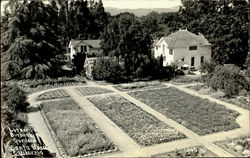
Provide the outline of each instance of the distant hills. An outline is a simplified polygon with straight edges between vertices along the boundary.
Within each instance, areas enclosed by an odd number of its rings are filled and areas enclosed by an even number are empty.
[[[105,11],[110,13],[112,15],[116,15],[123,12],[131,12],[135,14],[137,16],[142,16],[146,15],[151,12],[154,11],[159,12],[157,13],[168,12],[177,12],[180,6],[175,6],[177,7],[167,8],[154,8],[150,9],[149,7],[149,9],[145,8],[133,9],[122,9],[110,7],[106,7],[105,10]]]

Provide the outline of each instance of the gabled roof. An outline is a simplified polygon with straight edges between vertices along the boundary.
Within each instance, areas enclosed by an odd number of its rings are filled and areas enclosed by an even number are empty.
[[[162,37],[160,40],[162,39],[165,40],[169,48],[173,49],[174,48],[179,48],[186,47],[194,45],[201,45],[199,46],[211,45],[205,38],[202,34],[196,35],[186,30],[180,30],[166,37]]]
[[[75,47],[83,43],[84,43],[92,47],[93,48],[101,48],[101,44],[100,46],[101,40],[74,40],[72,39],[69,44],[69,48],[71,44],[74,48]]]

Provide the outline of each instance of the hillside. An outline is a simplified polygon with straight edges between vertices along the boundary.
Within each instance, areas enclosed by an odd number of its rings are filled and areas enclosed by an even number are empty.
[[[110,13],[112,15],[116,15],[122,12],[131,12],[135,14],[137,16],[142,16],[146,15],[151,12],[154,11],[159,12],[157,13],[168,12],[177,12],[179,8],[179,6],[175,6],[177,7],[167,8],[155,8],[149,9],[145,8],[135,9],[123,9],[108,7],[105,8],[105,11]]]

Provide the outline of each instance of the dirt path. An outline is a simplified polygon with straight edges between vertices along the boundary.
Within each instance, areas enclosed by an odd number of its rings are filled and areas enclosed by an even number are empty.
[[[225,138],[234,138],[240,135],[245,135],[249,133],[249,111],[238,107],[234,105],[218,100],[208,96],[202,95],[192,90],[188,89],[183,85],[175,85],[168,83],[164,83],[164,85],[177,88],[187,93],[216,102],[216,103],[221,104],[232,110],[238,111],[241,115],[236,119],[241,128],[234,130],[226,132],[215,133],[210,135],[200,136],[185,127],[170,119],[166,117],[162,114],[156,111],[147,105],[128,95],[127,92],[122,92],[116,89],[110,85],[99,85],[93,82],[89,82],[87,85],[81,86],[77,86],[63,87],[46,90],[39,92],[34,93],[28,96],[28,100],[33,107],[37,106],[41,101],[37,102],[35,98],[42,93],[45,92],[57,89],[65,89],[67,92],[88,115],[111,140],[120,148],[121,152],[120,153],[106,154],[102,156],[107,157],[140,157],[144,156],[148,157],[157,154],[172,151],[176,149],[180,149],[200,145],[204,146],[219,156],[224,157],[232,157],[233,155],[223,150],[217,146],[211,142],[227,139]],[[147,147],[141,147],[134,142],[134,141],[115,124],[98,109],[90,102],[86,99],[89,97],[100,96],[113,95],[118,94],[141,108],[165,123],[173,127],[180,132],[184,134],[188,137],[187,139],[179,140],[171,142],[159,144]],[[34,127],[35,131],[41,136],[45,143],[48,147],[50,151],[55,151],[56,153],[56,148],[48,132],[46,125],[43,120],[39,112],[36,112],[28,114],[30,124]],[[99,94],[87,96],[82,96],[78,94],[75,90],[76,87],[93,87],[104,88],[108,89],[112,91],[111,93],[103,94]]]

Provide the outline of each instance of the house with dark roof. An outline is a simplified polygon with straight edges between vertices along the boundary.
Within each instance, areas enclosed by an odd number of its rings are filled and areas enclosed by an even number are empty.
[[[211,58],[211,45],[203,35],[199,33],[198,35],[194,34],[190,32],[186,29],[187,30],[180,30],[165,37],[162,37],[155,43],[154,48],[154,54],[155,58],[156,58],[162,55],[163,57],[163,66],[166,66],[171,64],[172,63],[181,62],[190,68],[194,69],[198,69],[205,60],[210,60]]]
[[[92,57],[97,56],[103,53],[103,50],[101,48],[101,40],[74,40],[72,39],[69,44],[70,54],[69,54],[71,62],[74,57],[74,53],[75,54],[78,52],[85,52],[87,56],[88,57]]]

